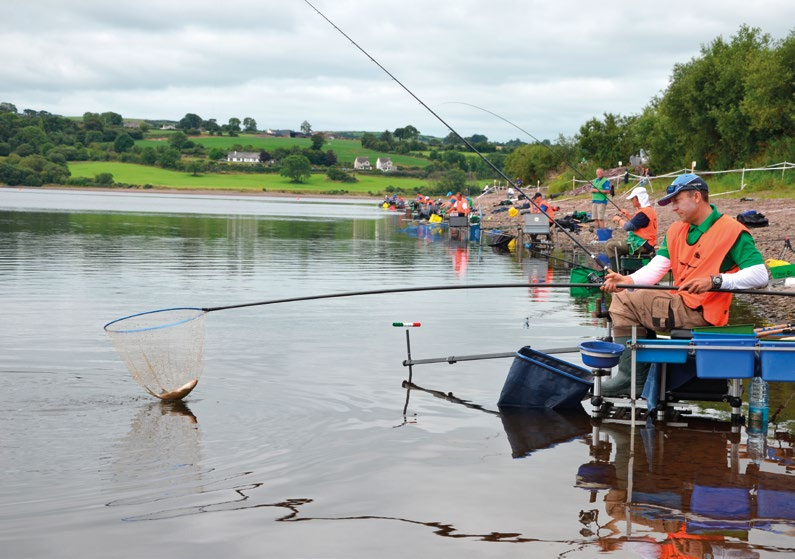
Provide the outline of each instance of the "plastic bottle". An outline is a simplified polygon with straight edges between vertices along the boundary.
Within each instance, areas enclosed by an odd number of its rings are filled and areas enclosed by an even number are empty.
[[[766,435],[768,423],[768,383],[760,377],[754,377],[749,388],[749,409],[747,427],[748,433],[760,433]]]

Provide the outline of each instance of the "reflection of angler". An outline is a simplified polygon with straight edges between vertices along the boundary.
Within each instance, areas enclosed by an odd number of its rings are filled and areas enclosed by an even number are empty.
[[[633,538],[634,524],[668,535],[659,545],[662,556],[674,550],[686,556],[702,557],[708,552],[717,557],[726,548],[723,533],[744,539],[751,529],[795,533],[795,482],[783,469],[781,473],[761,471],[750,461],[744,472],[741,465],[739,428],[728,423],[693,418],[688,429],[676,427],[659,428],[650,423],[639,428],[608,422],[596,423],[590,440],[591,460],[579,468],[575,485],[590,491],[590,502],[594,504],[598,492],[604,492],[605,510],[611,519],[605,523],[598,525],[598,511],[582,512],[580,517],[595,525],[597,530],[609,530],[611,534],[604,544],[609,547],[621,547],[629,543],[629,539],[613,539],[623,533],[626,538]],[[737,550],[735,557],[759,557],[754,550]]]

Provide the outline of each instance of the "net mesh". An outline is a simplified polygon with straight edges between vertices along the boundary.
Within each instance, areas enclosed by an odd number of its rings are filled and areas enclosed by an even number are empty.
[[[145,390],[154,396],[166,400],[182,399],[197,385],[203,368],[206,311],[198,308],[174,308],[147,312],[125,317],[106,324],[104,328],[111,338],[114,346],[134,378]]]

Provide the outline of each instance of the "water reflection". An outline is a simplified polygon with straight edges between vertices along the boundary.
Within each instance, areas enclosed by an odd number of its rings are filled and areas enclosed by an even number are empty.
[[[163,402],[145,404],[133,419],[128,434],[115,446],[112,470],[113,491],[130,490],[135,492],[135,497],[113,500],[107,506],[121,506],[177,498],[200,491],[205,472],[202,466],[201,445],[201,433],[197,419],[186,403],[179,401]]]
[[[786,436],[776,437],[762,462],[752,460],[741,443],[739,427],[707,419],[690,419],[688,427],[646,424],[636,426],[625,423],[597,422],[592,428],[585,414],[560,414],[546,409],[511,415],[503,414],[502,420],[514,457],[524,457],[560,442],[580,438],[588,446],[589,460],[578,467],[574,485],[587,491],[590,507],[580,511],[581,535],[596,544],[601,551],[630,550],[644,557],[759,557],[759,550],[785,551],[762,543],[768,537],[760,533],[795,536],[795,481],[789,473],[793,465],[791,440]]]

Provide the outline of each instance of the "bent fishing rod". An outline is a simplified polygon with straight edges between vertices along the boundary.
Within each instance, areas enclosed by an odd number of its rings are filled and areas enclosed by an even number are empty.
[[[476,284],[401,287],[359,291],[330,293],[326,294],[294,297],[248,303],[202,308],[203,312],[208,312],[249,307],[314,300],[352,297],[357,296],[430,291],[441,291],[470,289],[541,288],[586,288],[597,289],[601,285],[594,277],[594,282],[586,283],[572,283],[550,282],[534,283],[530,282],[518,283]],[[709,291],[737,294],[762,295],[773,295],[795,297],[795,291],[776,291],[760,289],[710,289]],[[679,289],[675,286],[623,284],[617,284],[616,289],[634,289],[676,291]]]
[[[468,149],[474,153],[481,159],[498,175],[509,183],[534,206],[537,210],[548,218],[550,222],[554,222],[554,218],[537,204],[513,181],[500,169],[476,148],[471,142],[467,140],[421,99],[347,34],[333,22],[308,0],[303,0],[310,7],[370,60],[377,66],[433,116],[464,143]],[[610,271],[609,265],[604,264],[569,232],[561,228],[561,229],[571,241],[583,250],[601,270]]]
[[[482,111],[496,117],[524,133],[551,152],[556,158],[560,156],[553,148],[539,140],[529,132],[502,116],[490,110],[470,103],[457,101],[450,101],[445,104],[456,104],[465,105]],[[580,170],[567,159],[561,157],[562,160],[573,172],[584,180],[587,180]],[[606,200],[615,206],[622,214],[627,215],[627,212],[623,209],[610,198],[604,195]],[[589,181],[593,188],[593,180]]]

